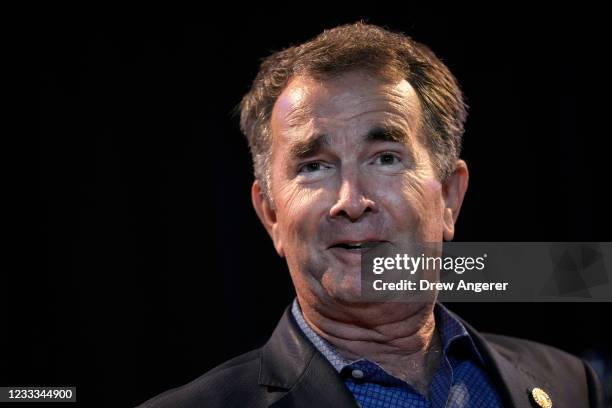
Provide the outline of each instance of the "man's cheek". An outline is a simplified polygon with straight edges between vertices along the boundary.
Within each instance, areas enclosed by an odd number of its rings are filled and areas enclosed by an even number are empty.
[[[437,229],[439,215],[438,206],[434,203],[436,195],[431,193],[436,190],[425,184],[420,183],[418,179],[413,177],[409,178],[405,177],[400,184],[399,182],[391,188],[384,189],[384,193],[380,193],[377,198],[382,207],[390,216],[388,220],[392,225],[391,229],[401,233],[402,239],[413,240],[432,240]]]
[[[422,174],[411,174],[406,177],[402,184],[402,189],[403,195],[411,207],[418,213],[426,216],[430,213],[437,214],[442,202],[442,195],[441,184],[436,178],[427,176]]]
[[[281,240],[284,245],[286,255],[296,257],[301,259],[307,257],[309,252],[309,247],[313,245],[316,240],[316,230],[313,229],[314,223],[309,219],[308,215],[296,210],[287,212],[279,222],[283,226],[281,234]]]
[[[294,181],[287,181],[281,185],[278,196],[280,197],[286,218],[289,220],[294,220],[299,219],[307,214],[309,208],[309,204],[313,199],[313,192],[307,188]]]

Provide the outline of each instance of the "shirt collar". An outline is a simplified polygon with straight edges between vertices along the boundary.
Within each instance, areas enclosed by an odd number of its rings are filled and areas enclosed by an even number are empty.
[[[435,303],[434,312],[436,322],[443,346],[443,355],[446,356],[451,352],[451,348],[463,346],[468,351],[469,355],[476,359],[479,363],[483,364],[484,360],[476,347],[474,342],[463,324],[445,307],[439,303]],[[296,297],[292,305],[291,312],[302,332],[317,349],[327,359],[337,372],[341,372],[343,368],[360,360],[349,360],[340,355],[336,349],[328,342],[317,334],[306,321],[301,311]]]

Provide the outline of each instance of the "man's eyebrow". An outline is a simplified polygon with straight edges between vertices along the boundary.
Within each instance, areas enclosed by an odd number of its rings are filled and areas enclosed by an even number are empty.
[[[291,144],[289,151],[291,157],[298,159],[302,159],[313,156],[317,154],[326,147],[329,146],[329,139],[327,134],[318,134],[303,141],[296,141]],[[393,127],[379,127],[372,128],[363,138],[366,142],[393,142],[405,144],[407,141],[407,135],[403,130]]]
[[[292,157],[299,159],[310,157],[320,152],[323,148],[329,144],[328,136],[324,134],[319,134],[305,140],[303,141],[297,141],[292,144],[289,149],[289,152]]]
[[[398,128],[392,127],[375,127],[369,131],[365,137],[365,140],[369,142],[379,141],[380,142],[394,142],[403,144],[407,143],[407,137],[406,133],[402,130]]]

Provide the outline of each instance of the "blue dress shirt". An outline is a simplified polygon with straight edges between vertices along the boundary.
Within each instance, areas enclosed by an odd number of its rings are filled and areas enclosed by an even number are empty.
[[[457,319],[441,304],[437,303],[434,310],[437,328],[441,338],[443,348],[439,366],[430,384],[428,399],[406,382],[388,373],[379,365],[366,359],[350,361],[341,356],[332,345],[317,334],[305,320],[296,298],[292,306],[292,313],[300,328],[306,336],[342,377],[346,385],[362,408],[406,408],[410,407],[427,408],[450,407],[455,408],[502,407],[500,398],[484,369],[484,362],[472,339],[462,323]]]

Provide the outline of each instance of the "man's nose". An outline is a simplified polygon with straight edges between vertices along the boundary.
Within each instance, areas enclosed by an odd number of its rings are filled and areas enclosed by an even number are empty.
[[[344,217],[354,222],[360,219],[368,213],[377,211],[377,207],[375,201],[364,191],[363,182],[360,178],[358,172],[354,171],[342,175],[340,182],[340,187],[338,193],[338,198],[335,204],[330,208],[330,217],[335,218]]]

